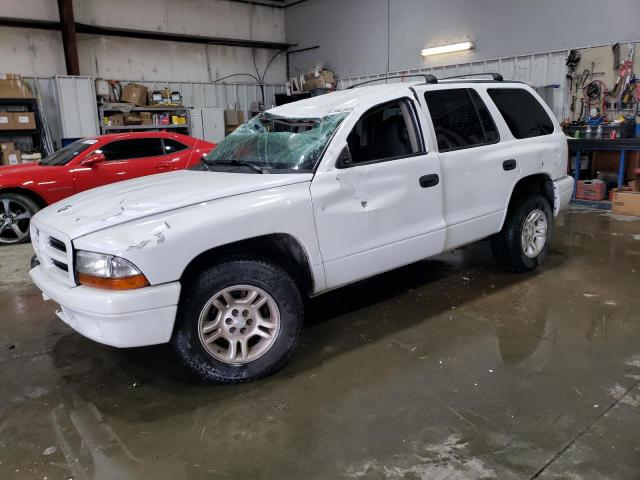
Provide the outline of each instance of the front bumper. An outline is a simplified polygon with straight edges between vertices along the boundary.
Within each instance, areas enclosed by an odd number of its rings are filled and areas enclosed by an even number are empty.
[[[566,209],[572,196],[574,188],[574,178],[570,176],[566,176],[553,180],[554,194],[554,216],[557,216],[560,211]]]
[[[42,266],[37,266],[29,271],[32,280],[42,292],[45,300],[53,300],[62,307],[55,313],[69,326],[83,335],[97,342],[116,347],[137,347],[165,343],[171,339],[180,293],[180,283],[176,282],[126,291],[111,291],[82,286],[70,287],[62,284],[49,276]]]

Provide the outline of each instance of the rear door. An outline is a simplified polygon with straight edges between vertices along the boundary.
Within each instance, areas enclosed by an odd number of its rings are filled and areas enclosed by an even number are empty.
[[[515,158],[512,144],[502,140],[496,123],[487,106],[486,93],[472,88],[422,88],[421,94],[429,112],[438,147],[439,160],[443,179],[444,201],[444,218],[447,225],[446,248],[453,248],[483,238],[499,231],[505,209],[513,186],[519,177],[519,165]]]
[[[401,98],[378,105],[351,120],[334,139],[330,151],[350,151],[350,161],[336,163],[316,172],[311,188],[317,232],[325,269],[328,289],[407,264],[440,252],[444,241],[444,223],[442,217],[442,187],[437,156],[427,153],[419,120],[424,118],[411,99]]]
[[[165,159],[163,142],[160,137],[118,140],[103,145],[97,152],[102,152],[105,157],[105,161],[94,164],[87,168],[79,169],[76,174],[75,182],[77,191],[80,191],[116,182],[171,170],[168,166],[162,164]]]

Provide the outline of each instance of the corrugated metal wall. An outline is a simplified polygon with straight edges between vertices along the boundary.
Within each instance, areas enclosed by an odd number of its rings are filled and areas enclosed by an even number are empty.
[[[160,90],[165,88],[182,93],[184,106],[201,108],[208,107],[232,108],[246,111],[250,110],[251,102],[262,101],[262,94],[261,87],[264,87],[264,103],[267,109],[275,104],[275,93],[283,93],[287,90],[284,84],[267,84],[263,85],[239,83],[209,83],[120,80],[123,85],[130,82],[139,83],[152,90]],[[33,77],[24,79],[30,84],[37,86],[43,106],[42,109],[50,129],[52,139],[59,149],[60,146],[61,128],[59,114],[61,109],[58,103],[55,82],[55,77]],[[65,78],[73,78],[84,79],[93,82],[93,77],[71,77],[65,76]],[[97,105],[93,103],[93,107],[97,109]]]
[[[342,89],[358,83],[378,78],[382,80],[371,84],[385,83],[384,76],[391,75],[432,74],[439,78],[476,73],[494,72],[502,74],[505,79],[521,81],[526,83],[537,89],[549,104],[554,113],[559,119],[563,119],[565,106],[566,68],[565,63],[568,51],[564,50],[522,56],[506,57],[479,62],[457,64],[433,68],[424,68],[354,77],[338,79],[338,88]],[[416,77],[408,77],[404,79],[392,79],[387,82],[417,81]]]
[[[258,101],[262,102],[262,95],[261,86],[264,90],[264,104],[267,109],[275,104],[275,93],[285,93],[285,84],[266,84],[262,85],[242,83],[214,83],[180,82],[143,81],[135,80],[120,80],[121,84],[132,82],[142,84],[152,91],[167,88],[171,91],[180,91],[183,98],[183,104],[189,107],[218,107],[226,109],[232,109],[249,110],[252,102]]]

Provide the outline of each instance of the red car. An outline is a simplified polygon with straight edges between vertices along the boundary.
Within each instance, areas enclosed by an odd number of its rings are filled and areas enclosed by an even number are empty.
[[[29,220],[39,209],[79,192],[111,183],[143,176],[184,169],[197,163],[203,155],[211,151],[216,146],[209,142],[180,134],[165,132],[141,132],[133,133],[112,134],[79,140],[57,151],[37,164],[25,164],[0,167],[0,244],[15,244],[29,241]]]

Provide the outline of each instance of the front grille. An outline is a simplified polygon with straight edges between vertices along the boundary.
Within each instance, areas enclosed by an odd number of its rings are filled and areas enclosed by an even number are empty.
[[[37,222],[32,221],[31,231],[33,247],[41,265],[50,276],[57,279],[68,286],[75,286],[76,284],[73,272],[73,250],[71,241],[64,237],[65,235]]]
[[[65,263],[52,259],[52,262],[56,267],[65,272],[68,272],[68,265]]]
[[[67,249],[66,250],[66,245],[61,241],[53,237],[49,237],[49,242],[50,246],[62,252],[66,253]]]

